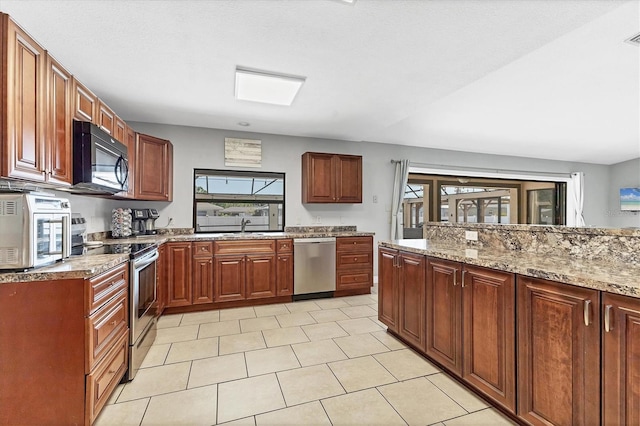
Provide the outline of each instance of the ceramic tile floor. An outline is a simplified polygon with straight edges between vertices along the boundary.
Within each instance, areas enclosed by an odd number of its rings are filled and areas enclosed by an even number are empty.
[[[166,316],[160,318],[157,339],[134,381],[118,387],[96,422],[97,426],[116,425],[338,425],[342,424],[361,425],[507,425],[511,422],[387,333],[377,318],[377,294]]]

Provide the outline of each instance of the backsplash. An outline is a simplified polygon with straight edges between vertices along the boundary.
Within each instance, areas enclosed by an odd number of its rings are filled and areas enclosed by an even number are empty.
[[[444,241],[448,241],[452,243],[501,250],[512,250],[532,252],[551,255],[555,253],[566,256],[592,260],[619,262],[623,262],[636,265],[640,264],[640,229],[616,229],[584,227],[580,228],[557,226],[531,225],[458,224],[429,222],[425,224],[423,234],[425,239]],[[478,241],[466,241],[465,236],[467,230],[478,231]]]
[[[288,226],[284,228],[284,232],[291,233],[324,233],[347,232],[357,232],[357,226]]]

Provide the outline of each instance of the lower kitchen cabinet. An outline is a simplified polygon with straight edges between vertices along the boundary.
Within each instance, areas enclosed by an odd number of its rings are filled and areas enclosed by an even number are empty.
[[[294,275],[293,241],[294,240],[287,239],[285,240],[278,240],[276,246],[277,259],[276,260],[276,295],[279,296],[293,295]]]
[[[93,278],[7,283],[0,284],[0,425],[89,425],[93,423],[126,372],[128,361],[128,264],[124,263]]]
[[[167,300],[166,307],[171,307],[188,306],[192,304],[192,255],[191,242],[173,242],[166,244],[166,254]]]
[[[426,260],[425,256],[389,249],[379,249],[379,277],[378,281],[379,293],[379,320],[388,326],[390,330],[395,332],[407,342],[419,350],[424,351],[425,343],[425,286]]]
[[[518,417],[532,425],[582,425],[597,424],[600,417],[600,364],[599,291],[534,278],[519,276],[518,281]]]
[[[462,339],[463,361],[462,378],[470,384],[514,414],[516,407],[516,368],[515,355],[516,349],[515,320],[515,274],[484,268],[464,265],[462,281],[462,318],[463,328]]]
[[[161,244],[158,248],[159,257],[157,263],[157,291],[158,311],[158,315],[162,315],[163,312],[166,306],[167,300],[168,283],[167,280],[167,244]]]
[[[245,274],[246,284],[246,299],[252,299],[274,297],[276,296],[276,254],[250,254],[246,256],[246,270]]]
[[[363,236],[359,237],[336,237],[336,293],[353,294],[370,293],[370,289],[373,284],[373,238],[369,236]]]
[[[398,324],[398,334],[415,347],[424,350],[425,344],[425,313],[426,259],[424,256],[408,253],[400,252],[398,259],[398,292],[399,306],[398,313],[399,317]]]
[[[602,425],[640,425],[640,299],[604,293],[602,297],[602,376]]]
[[[215,263],[215,288],[216,302],[276,297],[277,266],[276,261],[276,240],[256,240],[254,241],[220,241],[214,243]]]
[[[215,280],[214,284],[215,292],[215,300],[219,302],[245,300],[245,255],[227,255],[225,256],[215,256]]]
[[[192,279],[193,293],[192,304],[197,304],[212,303],[214,300],[214,274],[213,251],[213,242],[193,242],[193,275]]]
[[[462,265],[456,262],[438,259],[428,258],[427,267],[426,302],[426,354],[460,377],[462,373],[462,328],[461,277]]]
[[[380,247],[378,251],[378,319],[387,326],[389,331],[396,333],[398,332],[398,310],[399,306],[398,297],[398,271],[397,266],[399,251],[387,248]]]

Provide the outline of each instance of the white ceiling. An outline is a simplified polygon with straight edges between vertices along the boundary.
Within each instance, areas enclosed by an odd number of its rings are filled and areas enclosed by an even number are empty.
[[[367,141],[604,164],[611,164],[640,157],[640,47],[622,42],[640,31],[640,1],[590,0],[358,0],[354,6],[335,0],[100,1],[0,1],[0,9],[10,15],[84,83],[127,120],[359,141]],[[234,72],[236,65],[308,77],[304,86],[291,107],[237,101],[234,97]],[[248,128],[237,126],[242,120],[252,124]]]

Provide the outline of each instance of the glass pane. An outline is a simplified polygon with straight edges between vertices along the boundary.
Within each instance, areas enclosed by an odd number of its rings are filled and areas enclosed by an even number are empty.
[[[220,202],[216,203],[200,202],[196,202],[196,232],[237,232],[242,230],[242,222],[246,223],[245,228],[245,232],[268,231],[278,231],[283,230],[283,211],[282,204],[278,203],[247,202],[241,203],[228,203]]]
[[[528,190],[527,208],[527,222],[530,224],[542,224],[551,225],[555,224],[555,189],[541,189],[537,190]]]
[[[243,230],[247,232],[266,231],[284,231],[284,173],[271,173],[197,169],[195,173],[195,186],[194,190],[195,204],[194,219],[196,232],[237,232]]]

